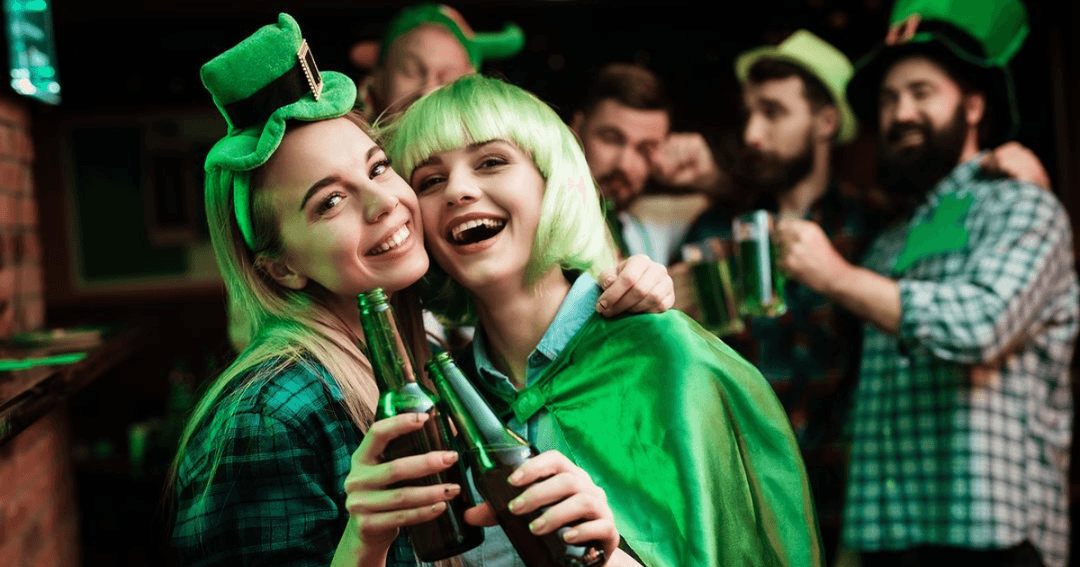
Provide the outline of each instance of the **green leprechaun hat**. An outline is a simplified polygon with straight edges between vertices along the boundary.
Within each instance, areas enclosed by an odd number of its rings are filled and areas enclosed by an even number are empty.
[[[206,63],[201,69],[201,80],[229,125],[226,135],[213,146],[205,161],[205,171],[226,170],[232,172],[248,172],[266,163],[284,137],[287,120],[315,121],[338,117],[352,110],[357,94],[355,84],[345,75],[334,72],[320,72],[295,20],[288,14],[280,13],[277,24],[264,26],[238,44]],[[238,225],[248,248],[255,248],[251,219],[250,175],[208,175],[208,179],[232,184],[233,204]]]
[[[763,59],[771,59],[783,61],[799,66],[821,81],[831,96],[839,111],[840,117],[840,124],[835,138],[838,143],[850,142],[856,135],[858,126],[855,115],[846,97],[846,88],[854,72],[854,67],[850,61],[843,53],[808,30],[801,29],[794,32],[784,41],[776,46],[765,46],[752,49],[741,54],[736,58],[735,67],[736,75],[740,83],[745,83],[754,64]]]
[[[444,4],[424,3],[405,8],[395,16],[388,26],[381,40],[378,52],[378,63],[382,65],[392,43],[399,37],[424,24],[438,24],[449,30],[465,49],[474,69],[479,69],[484,61],[505,59],[516,55],[524,47],[524,33],[520,27],[512,23],[507,23],[502,31],[478,33],[473,30],[457,10]]]
[[[1019,125],[1019,117],[1014,88],[1008,65],[1022,46],[1029,33],[1027,12],[1021,0],[897,0],[890,15],[888,32],[884,41],[856,64],[857,71],[848,88],[848,94],[857,114],[866,119],[876,119],[878,91],[886,71],[900,58],[914,54],[925,55],[972,79],[978,87],[986,91],[988,102],[987,115],[993,118],[988,141],[991,145],[1000,143],[1014,136]]]

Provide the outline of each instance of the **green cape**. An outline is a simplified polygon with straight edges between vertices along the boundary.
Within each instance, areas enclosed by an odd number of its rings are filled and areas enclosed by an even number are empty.
[[[807,566],[824,564],[818,527],[804,465],[785,412],[761,374],[724,343],[677,310],[657,315],[637,315],[610,320],[594,315],[538,380],[511,400],[488,394],[497,411],[515,413],[523,422],[541,408],[548,410],[564,433],[570,459],[583,468],[606,492],[621,535],[648,567],[729,566]]]

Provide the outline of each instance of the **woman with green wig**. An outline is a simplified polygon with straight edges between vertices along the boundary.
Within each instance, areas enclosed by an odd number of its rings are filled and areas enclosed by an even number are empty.
[[[419,197],[427,249],[437,263],[427,278],[433,287],[427,306],[452,321],[478,324],[475,341],[459,358],[509,425],[542,449],[556,449],[584,469],[606,493],[626,549],[650,567],[738,565],[803,566],[823,564],[818,531],[803,463],[783,409],[761,374],[715,337],[678,311],[604,319],[590,309],[601,291],[593,279],[614,261],[598,195],[578,142],[552,109],[529,93],[498,80],[471,75],[444,86],[416,102],[393,124],[386,150]],[[484,546],[498,546],[497,538],[487,537]]]
[[[353,112],[357,89],[343,74],[319,71],[294,19],[282,13],[277,24],[266,26],[202,67],[202,79],[228,123],[228,132],[206,158],[206,210],[212,244],[232,308],[239,310],[249,344],[207,389],[184,430],[170,479],[178,500],[172,541],[184,564],[416,566],[417,561],[399,529],[438,517],[463,490],[457,484],[396,488],[392,484],[441,472],[458,461],[455,452],[441,452],[384,462],[380,454],[390,439],[421,427],[424,420],[406,414],[372,423],[378,393],[371,365],[359,346],[363,337],[354,296],[378,286],[391,295],[416,360],[428,358],[415,284],[429,269],[416,194],[394,170],[366,124]],[[611,552],[619,540],[603,492],[563,455],[552,454],[523,466],[543,466],[576,480],[571,486],[537,482],[537,502],[558,508],[566,498],[587,504],[556,519],[556,527],[583,520],[584,539],[600,539]],[[656,267],[620,274],[613,302],[639,297],[655,283]],[[495,523],[479,506],[468,511],[467,519],[481,525]],[[654,308],[663,295],[649,295],[636,308]]]

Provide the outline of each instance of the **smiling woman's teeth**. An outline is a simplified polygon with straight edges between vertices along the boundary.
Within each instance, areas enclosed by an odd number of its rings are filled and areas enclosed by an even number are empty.
[[[451,229],[451,236],[453,240],[459,242],[463,240],[463,233],[468,230],[474,228],[483,227],[491,229],[498,228],[504,225],[505,221],[493,219],[476,219],[467,221],[456,226]]]
[[[374,255],[384,253],[397,247],[408,238],[410,232],[407,225],[403,225],[399,230],[395,232],[392,236],[381,244],[372,249],[370,253]]]

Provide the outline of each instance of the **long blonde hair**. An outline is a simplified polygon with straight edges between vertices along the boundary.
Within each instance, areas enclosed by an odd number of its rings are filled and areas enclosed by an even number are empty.
[[[230,335],[244,338],[248,343],[233,362],[211,383],[195,407],[183,431],[170,475],[169,486],[174,485],[181,461],[193,436],[205,427],[212,438],[220,438],[228,432],[232,417],[247,392],[291,364],[321,364],[342,393],[348,415],[361,432],[366,432],[372,422],[379,393],[370,363],[360,350],[359,341],[350,324],[333,310],[331,293],[314,282],[301,290],[292,290],[280,285],[255,265],[257,256],[263,254],[274,257],[283,252],[277,222],[265,191],[261,191],[260,170],[238,171],[215,168],[206,173],[205,204],[212,247],[225,285],[232,317]],[[410,288],[393,294],[393,302],[404,334],[419,362],[425,360],[428,354],[416,291]],[[249,176],[252,189],[252,215],[254,251],[246,246],[233,213],[233,186],[238,176]],[[371,136],[370,130],[359,115],[349,114],[348,118]],[[213,477],[221,457],[220,452],[212,461],[209,479]]]

